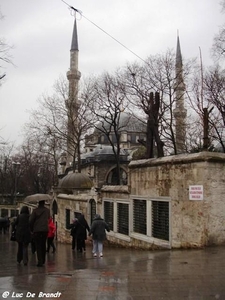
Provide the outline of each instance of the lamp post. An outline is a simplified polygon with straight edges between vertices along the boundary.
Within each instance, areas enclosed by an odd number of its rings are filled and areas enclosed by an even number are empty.
[[[18,162],[13,162],[12,164],[14,168],[15,172],[15,182],[14,191],[14,195],[13,204],[16,205],[17,193],[18,176],[18,172],[20,167],[20,163]]]

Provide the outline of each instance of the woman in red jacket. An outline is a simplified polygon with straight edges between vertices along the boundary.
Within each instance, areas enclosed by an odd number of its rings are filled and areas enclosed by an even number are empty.
[[[48,228],[47,245],[47,251],[46,251],[48,254],[51,246],[53,249],[52,253],[54,253],[56,250],[55,243],[54,245],[54,240],[56,228],[54,223],[52,219],[53,218],[49,218],[48,223]]]

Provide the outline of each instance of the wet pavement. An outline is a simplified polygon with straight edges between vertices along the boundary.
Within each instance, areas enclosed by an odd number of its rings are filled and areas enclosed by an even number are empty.
[[[76,253],[71,250],[71,245],[58,243],[56,253],[47,255],[46,267],[40,268],[36,267],[36,256],[29,251],[29,262],[27,266],[16,264],[17,243],[9,241],[9,235],[0,234],[0,299],[34,299],[99,300],[180,300],[192,299],[191,300],[225,299],[225,247],[214,247],[198,250],[160,250],[148,251],[127,249],[104,246],[104,258],[92,258],[91,244],[87,243],[87,253]]]

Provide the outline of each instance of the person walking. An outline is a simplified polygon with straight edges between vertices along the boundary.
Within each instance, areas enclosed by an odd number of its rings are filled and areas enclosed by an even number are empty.
[[[99,214],[96,214],[92,223],[89,235],[90,237],[92,234],[93,244],[93,250],[92,252],[94,257],[97,257],[99,254],[99,258],[103,256],[103,243],[105,239],[106,241],[106,229],[109,233],[110,230],[108,224],[103,220]]]
[[[32,232],[36,250],[38,263],[37,262],[37,267],[41,267],[45,264],[46,250],[46,244],[48,232],[48,221],[50,217],[50,211],[49,209],[45,207],[45,200],[41,200],[40,202],[39,200],[38,207],[34,209],[30,217],[29,222],[30,227],[31,231]]]
[[[17,262],[20,264],[22,260],[24,262],[22,263],[26,266],[28,262],[28,247],[31,240],[31,235],[29,227],[29,216],[30,218],[29,210],[28,206],[23,206],[21,209],[20,213],[13,224],[13,231],[15,228],[16,232],[16,240],[18,244],[17,258]]]
[[[48,254],[51,246],[53,250],[52,253],[55,253],[56,249],[54,242],[55,233],[56,231],[56,227],[54,223],[52,218],[49,218],[48,223],[48,228],[47,245],[47,251],[46,251]]]
[[[89,233],[90,229],[90,228],[83,214],[81,214],[78,218],[76,222],[75,227],[77,243],[77,251],[82,253],[84,250],[84,252],[86,251],[86,247],[85,242],[87,238],[87,230]]]
[[[76,230],[76,226],[77,218],[75,218],[69,228],[72,230],[70,230],[70,234],[72,237],[72,250],[75,250],[75,248],[77,244]]]

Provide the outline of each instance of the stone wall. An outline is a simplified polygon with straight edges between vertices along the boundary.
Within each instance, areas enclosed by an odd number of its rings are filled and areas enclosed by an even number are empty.
[[[132,231],[131,226],[129,235],[122,235],[116,232],[110,232],[107,237],[110,242],[124,246],[149,249],[160,248],[185,248],[202,247],[214,244],[218,245],[225,242],[225,154],[206,152],[201,153],[180,155],[154,159],[132,161],[129,165],[129,179],[128,186],[104,186],[99,194],[92,189],[89,193],[72,195],[61,194],[57,195],[58,214],[56,216],[58,231],[58,240],[61,242],[71,242],[70,231],[65,229],[66,225],[65,210],[70,208],[71,216],[71,222],[74,217],[74,212],[82,212],[90,225],[90,207],[89,202],[91,198],[94,198],[97,204],[97,213],[100,213],[104,218],[103,209],[103,205],[104,201],[113,201],[116,209],[118,202],[128,203],[131,209],[133,199],[146,199],[149,201],[156,199],[161,200],[165,199],[170,203],[169,218],[170,228],[169,237],[169,241],[154,238],[150,235],[143,236]],[[196,185],[201,187],[203,191],[203,200],[189,200],[189,188]],[[152,225],[147,219],[148,226]],[[152,213],[148,211],[149,216]],[[115,214],[115,223],[117,218]],[[130,217],[132,220],[132,212]]]
[[[170,197],[171,201],[171,248],[190,247],[201,247],[213,244],[220,244],[225,242],[225,154],[206,152],[193,154],[180,155],[161,158],[136,161],[132,161],[129,166],[130,167],[129,182],[131,195],[154,197]],[[203,186],[203,200],[193,201],[189,199],[189,185],[199,185]]]

